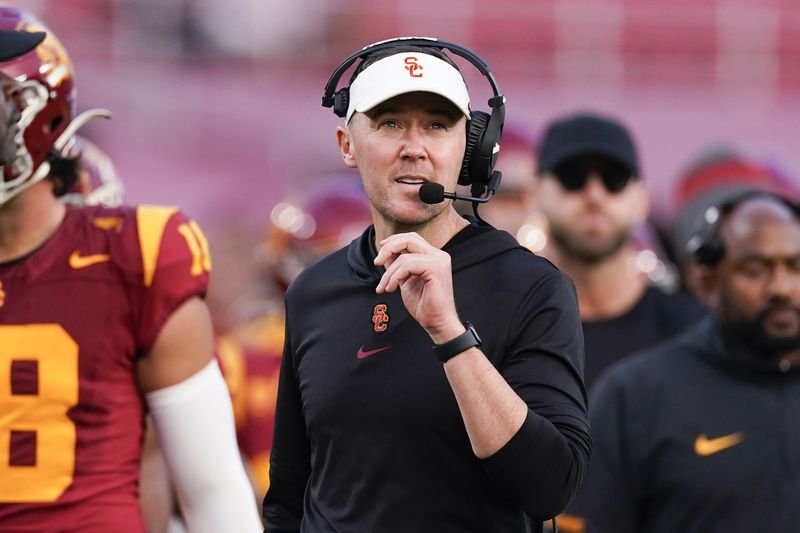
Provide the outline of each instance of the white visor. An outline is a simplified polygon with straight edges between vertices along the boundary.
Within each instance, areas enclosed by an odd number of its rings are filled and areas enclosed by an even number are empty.
[[[427,92],[439,95],[450,101],[463,112],[466,117],[470,119],[469,94],[464,81],[458,70],[445,61],[426,53],[405,52],[392,55],[377,61],[366,68],[356,77],[349,89],[349,105],[346,116],[347,124],[355,112],[364,112],[389,99],[402,94],[413,92]]]

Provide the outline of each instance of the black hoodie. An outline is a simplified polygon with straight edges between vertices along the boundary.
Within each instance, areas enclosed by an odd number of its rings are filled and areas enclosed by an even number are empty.
[[[711,316],[683,335],[616,364],[596,384],[591,396],[594,451],[586,481],[573,506],[575,513],[585,520],[585,533],[751,533],[755,532],[796,533],[800,525],[800,366],[783,368],[776,362],[769,363],[741,346],[724,340],[716,321]]]
[[[426,332],[407,312],[398,293],[376,295],[375,288],[384,270],[372,264],[376,254],[372,227],[350,245],[307,269],[287,291],[287,326],[270,469],[271,486],[264,500],[264,517],[268,532],[510,532],[541,531],[541,521],[559,513],[571,499],[583,476],[591,448],[582,375],[583,343],[574,288],[570,280],[545,260],[525,251],[508,233],[473,224],[465,228],[442,248],[451,255],[455,299],[460,318],[472,321],[483,341],[482,351],[529,407],[527,419],[517,434],[495,455],[482,460],[475,458],[452,390]]]

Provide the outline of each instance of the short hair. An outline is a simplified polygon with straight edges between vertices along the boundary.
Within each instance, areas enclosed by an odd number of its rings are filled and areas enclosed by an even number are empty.
[[[47,160],[50,164],[50,170],[49,177],[52,181],[54,185],[53,192],[56,197],[60,197],[72,191],[77,183],[79,178],[80,155],[64,156],[52,150]]]

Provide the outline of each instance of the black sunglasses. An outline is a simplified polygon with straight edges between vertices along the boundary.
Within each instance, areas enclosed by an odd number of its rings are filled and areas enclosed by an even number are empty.
[[[594,173],[599,175],[606,190],[612,194],[621,192],[632,178],[631,172],[621,165],[612,160],[601,157],[581,157],[564,162],[552,170],[553,174],[566,190],[574,192],[584,188],[590,175]]]

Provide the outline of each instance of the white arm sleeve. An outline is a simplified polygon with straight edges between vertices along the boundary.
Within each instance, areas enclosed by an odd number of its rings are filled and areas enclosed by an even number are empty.
[[[191,533],[250,532],[263,532],[263,527],[258,512],[254,492],[245,471],[237,445],[232,407],[229,392],[215,359],[194,375],[178,384],[147,393],[146,398],[152,417],[160,446],[176,489],[180,506]]]

